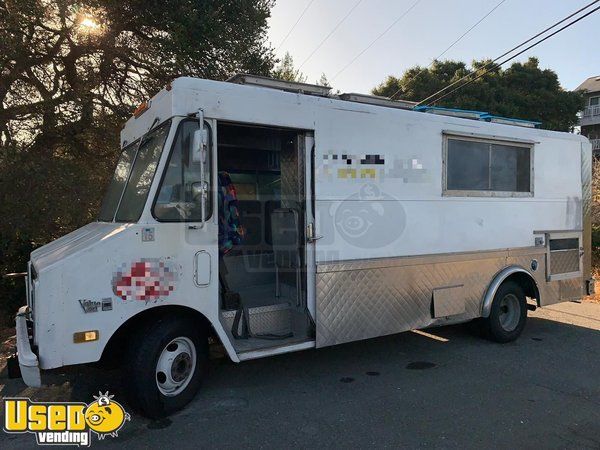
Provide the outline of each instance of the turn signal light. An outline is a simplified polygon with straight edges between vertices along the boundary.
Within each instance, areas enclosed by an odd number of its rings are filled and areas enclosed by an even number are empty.
[[[73,342],[76,343],[83,343],[88,342],[95,341],[99,339],[99,331],[97,330],[89,330],[91,331],[87,331],[77,332],[73,334]]]

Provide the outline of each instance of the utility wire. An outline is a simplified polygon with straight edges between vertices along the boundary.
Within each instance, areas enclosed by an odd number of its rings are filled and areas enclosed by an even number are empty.
[[[448,46],[445,50],[432,60],[432,61],[428,66],[424,67],[414,76],[411,78],[415,79],[422,73],[429,68],[459,42],[490,15],[503,4],[507,0],[502,0],[489,11],[473,25],[458,38]],[[394,94],[390,96],[390,99],[394,99],[394,97],[402,91],[401,86]]]
[[[457,87],[451,91],[436,99],[434,103],[438,102],[444,98],[464,87],[481,78],[491,71],[499,67],[520,55],[525,52],[573,25],[588,16],[600,10],[600,6],[599,6],[582,16],[571,22],[547,36],[524,49],[516,54],[494,65],[476,77],[461,85]]]
[[[306,63],[321,47],[335,32],[352,13],[359,5],[364,0],[358,0],[354,5],[347,13],[335,26],[331,31],[315,48],[301,64],[298,68],[299,71]]]
[[[595,0],[547,28],[520,44],[507,51],[493,60],[487,63],[476,71],[471,72],[442,89],[438,91],[426,98],[420,101],[416,106],[420,105],[427,102],[433,98],[472,76],[477,71],[485,69],[499,60],[532,41],[554,28],[592,6],[600,1],[600,0]],[[587,15],[580,17],[582,18],[590,14],[585,14]]]
[[[275,51],[277,52],[286,41],[293,31],[315,0],[310,0],[294,24],[290,29]]]
[[[416,0],[412,5],[393,22],[379,35],[366,47],[360,52],[347,64],[333,76],[332,81],[336,78],[349,67],[361,56],[367,51],[380,39],[386,34],[411,11],[422,1],[420,0]]]

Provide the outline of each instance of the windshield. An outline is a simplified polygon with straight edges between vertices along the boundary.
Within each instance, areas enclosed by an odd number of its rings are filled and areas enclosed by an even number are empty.
[[[143,210],[146,200],[162,150],[170,128],[171,121],[169,120],[146,135],[140,145],[139,140],[129,145],[123,150],[112,179],[104,198],[99,216],[100,221],[134,222],[138,220]]]

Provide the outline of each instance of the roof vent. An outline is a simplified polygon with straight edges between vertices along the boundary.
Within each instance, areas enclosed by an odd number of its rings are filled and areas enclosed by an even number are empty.
[[[343,100],[379,106],[389,107],[403,109],[412,109],[416,106],[417,102],[414,102],[402,100],[396,101],[386,97],[370,95],[355,93],[344,93],[338,97]]]
[[[327,97],[331,88],[331,87],[295,82],[286,81],[262,76],[243,74],[237,74],[226,80],[228,82],[245,85],[249,85],[280,90],[289,92]]]

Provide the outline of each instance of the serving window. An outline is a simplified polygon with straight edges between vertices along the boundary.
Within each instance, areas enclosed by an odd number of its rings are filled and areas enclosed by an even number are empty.
[[[489,196],[512,197],[527,197],[533,195],[533,143],[517,142],[476,137],[459,136],[444,134],[444,162],[443,187],[444,195],[453,196]]]

